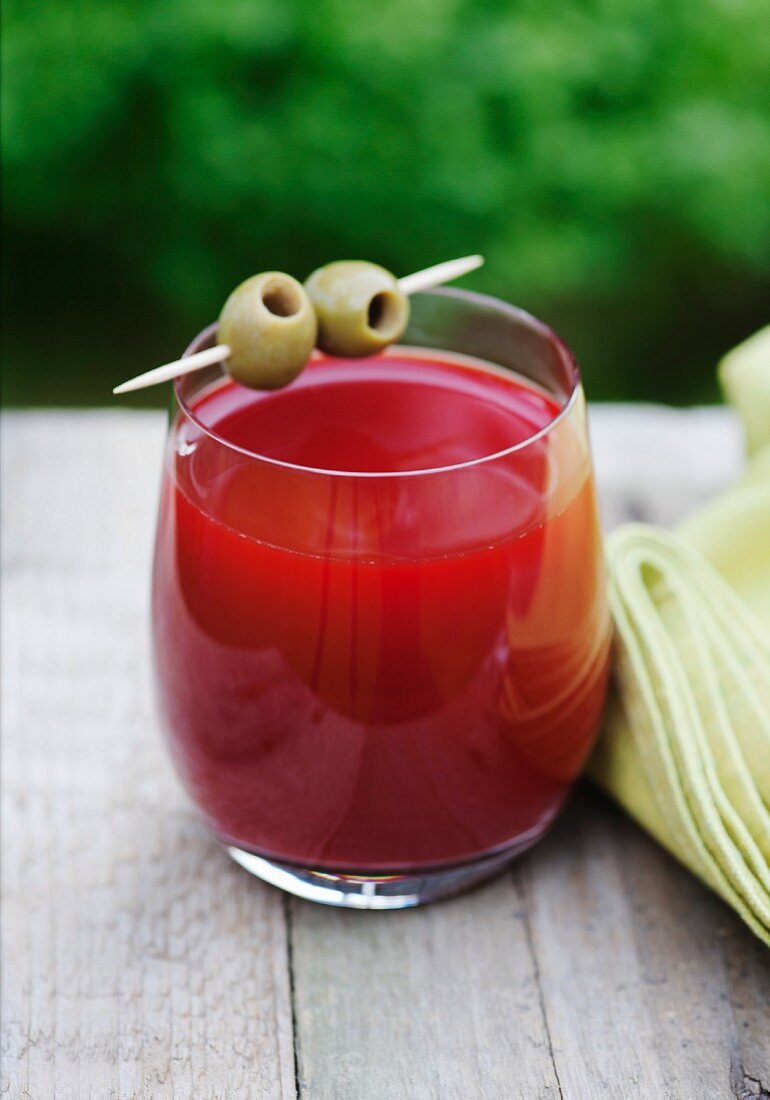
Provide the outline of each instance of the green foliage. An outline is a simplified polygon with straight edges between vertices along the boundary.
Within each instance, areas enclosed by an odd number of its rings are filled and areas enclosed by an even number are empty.
[[[465,252],[484,251],[488,265],[471,283],[532,308],[560,328],[582,359],[592,396],[693,399],[709,396],[714,358],[766,320],[770,273],[770,25],[763,0],[289,0],[9,0],[4,9],[3,113],[10,398],[93,400],[122,374],[175,354],[188,336],[215,316],[234,283],[262,268],[284,268],[301,278],[320,262],[347,256],[371,258],[401,273]],[[64,365],[82,379],[66,392],[61,382]]]

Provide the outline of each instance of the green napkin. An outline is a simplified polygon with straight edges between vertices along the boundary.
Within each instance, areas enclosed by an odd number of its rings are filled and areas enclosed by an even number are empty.
[[[734,907],[758,936],[770,944],[770,556],[770,326],[730,353],[719,366],[725,394],[742,419],[749,457],[748,469],[738,484],[672,533],[639,523],[620,528],[608,538],[611,608],[615,624],[614,679],[603,732],[589,768],[589,774],[668,850]]]

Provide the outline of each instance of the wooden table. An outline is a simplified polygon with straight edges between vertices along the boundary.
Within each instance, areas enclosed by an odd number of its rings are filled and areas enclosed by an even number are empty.
[[[714,1100],[770,1096],[770,956],[733,914],[597,793],[582,789],[549,838],[491,884],[456,900],[400,914],[339,911],[300,902],[256,881],[230,862],[201,827],[174,779],[157,730],[148,669],[148,572],[164,423],[160,414],[98,411],[8,414],[3,424],[4,528],[3,675],[3,1096],[67,1100],[119,1098],[302,1098],[306,1100],[509,1100],[622,1098]],[[741,464],[737,427],[726,412],[599,407],[593,410],[593,436],[606,523],[632,517],[670,522],[731,479]]]

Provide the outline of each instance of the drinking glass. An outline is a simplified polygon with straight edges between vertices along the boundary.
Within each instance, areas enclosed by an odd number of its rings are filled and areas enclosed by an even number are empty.
[[[207,410],[237,397],[238,387],[216,366],[177,379],[164,466],[153,576],[153,642],[160,713],[176,769],[209,828],[239,865],[266,881],[314,901],[372,909],[415,905],[453,894],[493,874],[541,838],[561,808],[590,751],[598,728],[606,687],[610,630],[584,398],[576,361],[558,336],[531,315],[493,298],[446,289],[415,295],[404,345],[412,356],[439,357],[517,383],[549,400],[553,413],[542,428],[502,450],[450,464],[390,472],[311,468],[259,453],[228,438]],[[188,354],[213,344],[217,326],[210,326],[191,343]],[[404,385],[404,415],[409,415],[409,385]],[[394,347],[385,356],[408,354]]]

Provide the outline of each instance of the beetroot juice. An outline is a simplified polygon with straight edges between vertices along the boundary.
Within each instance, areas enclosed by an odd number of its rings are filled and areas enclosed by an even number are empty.
[[[605,691],[608,633],[599,531],[580,401],[562,417],[560,400],[518,375],[447,353],[395,348],[371,360],[314,359],[292,386],[272,394],[248,390],[222,376],[199,387],[174,418],[167,452],[154,571],[154,638],[161,709],[177,768],[211,828],[232,850],[332,877],[412,875],[514,853],[535,840],[552,820],[592,746]]]

